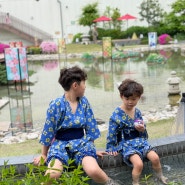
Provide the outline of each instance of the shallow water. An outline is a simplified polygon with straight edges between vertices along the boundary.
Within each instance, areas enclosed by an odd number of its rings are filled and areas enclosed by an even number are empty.
[[[168,178],[168,183],[170,183],[170,185],[184,185],[185,183],[185,154],[179,154],[177,155],[170,156],[162,158],[161,157],[161,162],[164,176]],[[123,166],[125,167],[109,168],[103,170],[112,178],[116,180],[121,184],[119,185],[130,185],[132,184],[132,180],[131,173],[132,168]],[[140,180],[141,185],[151,185],[164,185],[156,178],[155,174],[152,169],[150,163],[146,163],[143,170]],[[91,181],[90,185],[97,185],[97,183]],[[151,175],[151,177],[146,180],[149,175]]]

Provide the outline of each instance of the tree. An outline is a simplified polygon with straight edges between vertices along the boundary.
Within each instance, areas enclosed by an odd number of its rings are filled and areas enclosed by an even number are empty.
[[[167,15],[165,21],[166,24],[172,29],[182,32],[180,31],[185,32],[185,0],[177,0],[176,2],[172,3],[171,7],[172,11],[168,14]]]
[[[99,17],[98,8],[97,10],[98,3],[94,3],[92,4],[88,4],[87,6],[83,7],[82,12],[82,14],[79,20],[79,24],[85,26],[89,26],[91,30],[91,26],[95,23],[93,23],[93,20]]]
[[[110,6],[106,6],[106,8],[104,12],[104,15],[111,18],[112,12],[112,8]],[[111,28],[111,21],[108,21],[109,29]]]
[[[121,16],[120,11],[118,8],[114,8],[116,9],[113,9],[113,13],[111,17],[112,19],[113,28],[116,29],[121,30],[121,27],[122,21],[118,21],[117,19]]]
[[[109,6],[107,6],[104,12],[104,16],[105,15],[108,17],[113,18],[111,19],[113,20],[108,22],[109,26],[110,29],[112,24],[113,26],[113,28],[116,29],[121,29],[121,26],[122,22],[118,21],[117,18],[119,18],[121,16],[120,11],[118,8],[112,8]]]
[[[139,8],[140,9],[139,13],[141,17],[140,20],[142,21],[146,20],[146,21],[148,24],[148,26],[155,26],[159,25],[160,21],[163,17],[164,16],[164,12],[160,5],[158,0],[144,0],[141,4]]]

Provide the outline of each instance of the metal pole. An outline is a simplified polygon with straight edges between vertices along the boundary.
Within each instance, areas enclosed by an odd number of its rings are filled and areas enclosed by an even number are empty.
[[[61,26],[61,31],[62,33],[61,34],[63,39],[64,37],[63,25],[63,21],[62,10],[62,4],[60,0],[57,0],[58,4],[59,3],[60,8],[60,12]]]
[[[185,132],[185,93],[182,93],[182,98],[180,102],[182,103],[183,109],[183,120],[184,130],[184,134]]]

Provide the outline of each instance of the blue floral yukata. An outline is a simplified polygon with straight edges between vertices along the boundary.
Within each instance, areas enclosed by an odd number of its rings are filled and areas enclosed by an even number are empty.
[[[107,140],[106,151],[109,152],[117,151],[121,153],[124,161],[127,165],[132,166],[132,164],[129,159],[131,155],[136,154],[136,153],[140,156],[142,160],[146,158],[147,153],[152,150],[154,150],[148,142],[148,135],[146,130],[146,128],[144,132],[140,132],[136,130],[134,124],[135,120],[143,120],[140,110],[136,108],[135,110],[135,114],[134,119],[130,118],[120,107],[117,107],[110,118],[109,123],[109,131],[107,136]]]
[[[67,165],[69,158],[74,159],[76,164],[80,164],[85,156],[91,156],[97,158],[95,147],[93,141],[100,136],[100,132],[98,128],[97,123],[95,118],[91,107],[86,97],[80,97],[78,103],[77,108],[75,113],[73,113],[69,103],[66,99],[64,95],[63,96],[52,101],[51,102],[47,111],[47,115],[46,120],[41,137],[40,143],[46,146],[50,146],[48,153],[47,162],[48,163],[53,159],[59,159],[62,163]]]

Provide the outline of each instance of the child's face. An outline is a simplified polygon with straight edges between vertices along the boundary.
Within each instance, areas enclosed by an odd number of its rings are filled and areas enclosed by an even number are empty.
[[[85,81],[81,81],[80,84],[77,84],[76,93],[77,93],[77,97],[82,97],[84,95],[86,86],[85,83]]]
[[[131,109],[136,106],[140,98],[140,96],[131,96],[127,97],[123,96],[121,98],[124,104],[127,109]]]

